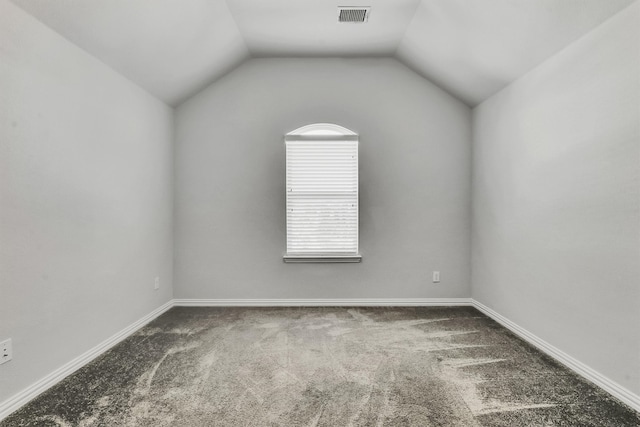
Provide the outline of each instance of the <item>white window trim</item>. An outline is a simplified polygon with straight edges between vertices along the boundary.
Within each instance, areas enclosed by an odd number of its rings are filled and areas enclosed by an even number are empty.
[[[358,135],[354,132],[348,129],[338,125],[326,123],[317,123],[299,128],[285,135],[285,142],[290,141],[358,141]],[[305,254],[296,254],[284,253],[283,258],[284,262],[291,263],[354,263],[361,262],[362,257],[357,248],[356,253],[341,254],[337,253]],[[359,212],[359,202],[357,206],[357,212]],[[357,237],[356,244],[359,240]]]

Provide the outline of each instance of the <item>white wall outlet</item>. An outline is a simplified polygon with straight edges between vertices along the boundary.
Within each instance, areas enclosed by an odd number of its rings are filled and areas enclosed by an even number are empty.
[[[160,278],[158,277],[156,277],[154,281],[154,289],[157,290],[160,288]]]
[[[434,271],[432,277],[433,283],[439,283],[440,281],[440,272],[438,271]]]
[[[11,339],[7,339],[7,340],[0,342],[0,364],[2,364],[12,360],[12,343]]]

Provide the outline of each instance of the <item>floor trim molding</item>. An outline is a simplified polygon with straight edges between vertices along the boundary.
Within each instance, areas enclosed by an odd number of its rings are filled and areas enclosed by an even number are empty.
[[[173,307],[173,299],[164,304],[138,320],[89,350],[34,383],[25,389],[1,403],[0,404],[0,420],[2,420],[34,398],[90,362],[132,334],[145,325]]]
[[[192,307],[196,306],[207,307],[225,306],[248,307],[267,307],[306,306],[310,307],[353,306],[471,306],[473,301],[469,298],[421,298],[389,299],[379,298],[363,299],[358,299],[174,299],[174,306]]]
[[[473,306],[486,315],[511,331],[543,352],[601,388],[635,410],[640,412],[640,397],[634,393],[598,372],[554,346],[525,329],[481,303],[472,299]]]

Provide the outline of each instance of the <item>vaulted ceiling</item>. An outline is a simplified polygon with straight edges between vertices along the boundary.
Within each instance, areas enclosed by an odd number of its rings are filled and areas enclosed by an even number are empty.
[[[334,0],[12,0],[19,6],[49,27],[170,105],[177,105],[251,57],[320,56],[394,56],[411,68],[471,106],[476,105],[516,79],[636,0],[350,0],[345,2]],[[337,23],[337,6],[371,6],[369,22],[361,24]]]

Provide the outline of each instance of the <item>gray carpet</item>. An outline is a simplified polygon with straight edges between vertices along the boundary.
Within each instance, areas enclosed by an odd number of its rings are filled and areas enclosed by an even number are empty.
[[[640,426],[640,415],[546,357],[473,308],[175,308],[1,422],[0,426],[419,426]]]

